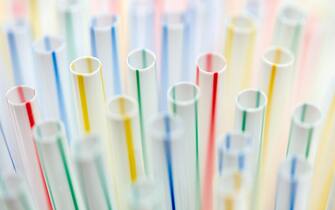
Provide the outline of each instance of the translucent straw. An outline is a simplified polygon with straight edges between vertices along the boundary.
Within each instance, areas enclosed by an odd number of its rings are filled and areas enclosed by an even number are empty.
[[[288,51],[282,48],[274,47],[266,51],[262,59],[261,77],[260,84],[261,88],[267,96],[268,104],[267,102],[266,116],[264,126],[264,139],[262,147],[262,151],[261,172],[262,185],[267,188],[262,188],[261,191],[266,194],[266,198],[261,197],[261,203],[268,206],[259,208],[271,208],[272,203],[273,201],[275,177],[281,160],[284,159],[286,146],[287,146],[286,135],[288,133],[289,117],[287,113],[289,113],[290,101],[291,101],[293,69],[294,59],[292,54]]]
[[[317,142],[318,129],[321,119],[321,112],[319,108],[312,104],[307,103],[303,103],[296,108],[293,113],[292,117],[289,137],[289,141],[287,149],[287,156],[301,156],[309,160],[313,163],[315,158],[318,141]]]
[[[197,61],[196,74],[196,83],[199,87],[202,93],[199,99],[199,147],[200,167],[202,174],[201,176],[203,181],[202,195],[203,197],[202,209],[212,210],[212,193],[213,179],[215,168],[215,149],[216,144],[215,142],[217,135],[220,131],[223,115],[222,117],[223,95],[222,97],[223,83],[226,66],[226,62],[224,57],[218,54],[208,53],[200,56]]]
[[[110,183],[108,183],[108,176],[105,163],[106,160],[102,148],[103,145],[101,140],[98,136],[94,135],[89,135],[78,141],[75,141],[72,147],[73,161],[75,165],[80,187],[86,207],[86,209],[95,210],[113,210],[113,205],[110,187]]]
[[[45,121],[35,125],[34,130],[34,138],[36,142],[45,177],[53,204],[54,209],[62,209],[77,210],[82,208],[81,199],[73,172],[72,164],[70,160],[67,141],[64,127],[60,121]]]
[[[39,36],[41,32],[41,22],[40,15],[39,1],[37,0],[28,0],[29,18],[29,22],[32,24],[33,34],[35,38]]]
[[[126,209],[126,193],[129,192],[131,184],[135,183],[138,178],[144,175],[141,146],[140,129],[138,115],[137,104],[135,100],[129,97],[122,95],[112,98],[108,104],[108,116],[110,136],[110,143],[113,156],[114,171],[116,182],[115,182],[118,200],[119,209]]]
[[[101,15],[92,18],[90,28],[91,51],[92,55],[96,57],[103,63],[104,67],[102,72],[105,82],[106,94],[107,98],[117,95],[121,94],[122,91],[121,76],[119,44],[119,17],[111,15]]]
[[[5,175],[1,178],[0,182],[2,182],[0,185],[0,200],[1,210],[3,206],[6,210],[36,210],[36,208],[33,202],[33,200],[30,192],[29,192],[23,177],[17,174],[13,173],[10,173]]]
[[[184,149],[182,146],[183,141],[182,137],[183,133],[182,123],[179,118],[169,114],[161,113],[152,119],[150,123],[150,130],[149,130],[153,148],[152,151],[153,170],[154,178],[161,181],[163,185],[163,195],[164,199],[163,204],[163,209],[170,210],[178,210],[187,209],[188,202],[195,203],[195,200],[188,200],[189,192],[185,180],[189,179],[184,171],[189,169],[186,161],[185,163],[184,153]]]
[[[72,137],[71,133],[74,129],[74,124],[73,119],[74,117],[72,109],[72,87],[70,83],[70,73],[68,70],[64,41],[56,37],[45,36],[34,43],[33,48],[35,69],[37,84],[36,82],[37,91],[39,92],[40,104],[42,109],[43,119],[61,120],[64,122],[65,128],[68,134]]]
[[[5,172],[16,172],[17,169],[15,168],[17,167],[14,158],[13,152],[10,147],[6,136],[2,125],[2,121],[0,121],[0,171]],[[1,172],[0,174],[1,176]]]
[[[225,101],[223,109],[224,109],[223,113],[225,117],[224,126],[225,130],[230,130],[233,126],[234,102],[235,98],[239,91],[250,86],[251,85],[253,72],[252,71],[252,62],[255,49],[256,29],[255,23],[252,18],[247,16],[240,15],[231,17],[227,23],[225,43],[224,54],[227,59],[228,64],[226,75],[226,80],[224,86],[224,95]]]
[[[150,167],[148,162],[151,158],[149,157],[151,153],[150,150],[151,146],[146,134],[148,122],[158,111],[158,95],[156,75],[156,57],[151,51],[144,49],[136,49],[128,54],[128,60],[127,60],[129,72],[129,92],[131,96],[137,100],[139,114],[141,137],[142,150],[143,154],[142,155],[144,163],[145,173],[146,175],[150,174]]]
[[[184,151],[184,156],[187,166],[187,180],[185,180],[187,187],[189,190],[188,199],[196,201],[193,203],[189,203],[193,206],[187,206],[187,209],[200,209],[201,205],[201,188],[200,171],[199,148],[199,137],[198,114],[198,103],[200,95],[200,91],[198,87],[193,83],[189,82],[179,82],[170,87],[168,93],[168,97],[169,107],[170,113],[174,114],[180,117],[182,121],[184,130],[183,143],[180,143],[180,147],[182,147]]]
[[[39,120],[39,111],[37,107],[36,94],[34,89],[27,86],[15,86],[7,91],[6,96],[8,103],[12,121],[16,134],[16,143],[23,165],[23,171],[28,183],[33,198],[38,208],[42,209],[51,210],[53,209],[48,192],[47,185],[45,181],[45,177],[43,173],[39,155],[37,149],[37,147],[33,139],[32,129]]]
[[[307,160],[301,159],[293,156],[293,157],[286,160],[284,162],[281,166],[278,176],[277,183],[276,199],[275,206],[275,210],[307,210],[307,203],[308,199],[306,199],[308,196],[310,187],[310,183],[312,174],[312,168],[310,164]]]
[[[16,20],[5,25],[5,32],[7,40],[7,44],[9,55],[11,62],[11,66],[14,80],[16,85],[25,85],[34,86],[34,75],[32,67],[32,56],[31,47],[32,41],[31,30],[30,26],[28,22],[23,20]]]

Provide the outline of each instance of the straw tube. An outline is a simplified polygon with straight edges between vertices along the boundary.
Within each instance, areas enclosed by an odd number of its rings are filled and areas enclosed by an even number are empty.
[[[238,16],[234,16],[229,19],[226,30],[225,46],[224,50],[224,54],[227,60],[228,65],[227,69],[226,78],[224,86],[224,95],[225,101],[223,111],[225,118],[224,126],[225,130],[232,129],[233,125],[234,107],[234,102],[235,98],[239,91],[245,88],[250,87],[252,80],[252,74],[253,76],[252,67],[253,67],[252,62],[255,49],[256,29],[255,23],[252,18],[244,15],[240,15]]]
[[[151,152],[149,151],[151,147],[150,142],[147,137],[146,131],[149,120],[158,112],[158,96],[156,76],[156,58],[154,54],[150,51],[145,49],[137,49],[129,53],[127,63],[128,61],[129,75],[129,92],[131,96],[137,100],[139,115],[141,136],[142,152],[142,156],[144,163],[145,174],[148,175],[150,174],[150,166],[149,161]]]
[[[163,185],[163,196],[164,198],[163,209],[170,210],[181,210],[188,206],[189,201],[195,203],[195,200],[189,200],[189,190],[187,187],[185,180],[188,178],[184,172],[189,168],[184,157],[184,149],[182,145],[183,128],[181,119],[170,114],[162,113],[153,118],[150,124],[149,130],[152,143],[153,170],[154,178],[161,181]]]
[[[106,164],[102,147],[103,145],[101,140],[97,135],[92,134],[85,137],[74,142],[72,146],[72,152],[73,162],[75,166],[80,187],[81,192],[87,209],[94,210],[112,210],[114,205],[112,199],[109,180],[106,168]]]
[[[122,90],[121,77],[120,59],[119,40],[119,16],[107,15],[108,14],[97,16],[92,18],[90,28],[91,52],[93,56],[98,58],[102,62],[104,66],[102,73],[105,83],[106,94],[107,98],[117,95],[121,94]]]
[[[108,117],[110,136],[110,144],[114,162],[113,165],[116,182],[115,182],[118,200],[119,209],[125,209],[126,201],[127,197],[126,196],[130,189],[131,184],[135,183],[139,177],[143,176],[143,164],[141,147],[140,132],[137,104],[135,100],[127,96],[121,95],[111,99],[108,104]]]
[[[67,133],[71,136],[69,132],[72,132],[74,124],[72,115],[72,100],[72,87],[70,84],[70,73],[68,70],[65,52],[65,46],[64,41],[56,37],[45,36],[34,43],[33,48],[35,69],[37,84],[36,82],[37,91],[39,92],[40,104],[42,109],[43,119],[62,120],[63,122]]]
[[[49,189],[49,193],[52,199],[54,209],[62,209],[77,210],[82,208],[81,199],[73,172],[72,164],[70,160],[67,141],[65,131],[63,125],[60,121],[44,121],[35,125],[33,133],[37,146],[46,181]]]
[[[11,67],[15,84],[18,85],[25,85],[34,86],[34,75],[32,65],[32,58],[31,47],[32,41],[31,30],[30,26],[28,22],[23,20],[15,20],[17,21],[9,22],[5,27],[5,31],[8,51],[11,63]]]
[[[318,140],[316,138],[318,135],[318,129],[321,119],[321,112],[319,108],[314,105],[307,103],[303,103],[296,108],[293,113],[292,117],[289,137],[289,141],[287,149],[287,156],[301,156],[309,160],[313,163],[315,158]]]
[[[10,146],[7,138],[5,134],[4,130],[1,119],[0,122],[0,171],[5,172],[16,172],[17,168],[17,164],[15,158],[14,160],[15,156],[13,149]]]
[[[33,200],[30,192],[29,192],[23,177],[17,174],[14,173],[10,173],[5,175],[1,178],[0,191],[0,203],[1,207],[3,207],[7,210],[36,210],[36,208],[33,202]]]
[[[8,103],[12,121],[16,136],[16,145],[18,149],[23,166],[23,172],[27,180],[33,198],[38,208],[43,209],[51,210],[53,209],[50,197],[49,196],[44,174],[43,173],[40,159],[35,142],[33,140],[32,129],[39,120],[40,119],[39,112],[37,107],[36,94],[34,89],[27,86],[15,86],[7,91],[6,97]]]
[[[275,210],[307,210],[307,199],[309,192],[312,173],[312,168],[310,164],[307,160],[301,159],[293,156],[293,157],[286,160],[284,162],[281,166],[279,171],[277,183],[276,199],[275,206]]]
[[[199,148],[201,176],[203,181],[202,182],[203,209],[212,210],[212,193],[213,179],[215,168],[215,156],[216,151],[215,150],[217,134],[221,132],[220,130],[224,116],[222,116],[223,96],[222,97],[223,89],[224,77],[226,66],[226,62],[224,57],[218,54],[208,53],[200,56],[197,61],[196,74],[196,83],[201,91],[201,95],[199,99]]]
[[[184,151],[184,155],[183,157],[187,163],[187,167],[185,171],[187,179],[185,180],[189,193],[188,198],[196,202],[190,202],[191,206],[187,206],[187,209],[200,209],[201,205],[201,188],[200,171],[199,148],[199,137],[198,114],[198,103],[200,95],[200,91],[198,87],[193,83],[189,82],[180,82],[175,84],[169,89],[168,93],[169,109],[171,113],[180,117],[182,121],[184,130],[183,140],[180,144]]]

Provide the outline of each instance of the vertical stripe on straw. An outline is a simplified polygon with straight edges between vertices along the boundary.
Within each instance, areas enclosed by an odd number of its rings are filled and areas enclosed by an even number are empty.
[[[0,134],[2,137],[4,141],[6,148],[7,151],[11,161],[12,166],[15,172],[16,172],[16,167],[11,153],[9,147],[6,136],[5,135],[2,125],[2,123],[0,120]]]
[[[290,48],[295,55],[297,55],[297,53],[298,47],[300,43],[299,42],[300,35],[302,27],[299,23],[295,28],[294,32],[293,37],[290,44]]]
[[[295,201],[296,195],[297,183],[298,185],[296,178],[296,160],[297,162],[296,158],[293,158],[291,164],[291,176],[290,193],[290,197],[289,210],[294,210],[295,208]]]
[[[112,210],[112,206],[111,199],[110,194],[109,196],[108,185],[107,180],[105,176],[105,168],[103,166],[102,160],[101,156],[99,156],[94,159],[94,160],[96,167],[97,173],[99,177],[100,184],[103,191],[104,196],[106,204],[108,208],[108,210]]]
[[[248,113],[244,110],[242,113],[242,123],[241,128],[242,132],[245,132],[246,128],[247,114]]]
[[[75,193],[73,185],[72,178],[70,174],[70,169],[69,169],[67,157],[65,155],[64,147],[62,141],[63,140],[59,137],[56,139],[58,148],[60,152],[61,157],[63,166],[65,171],[66,177],[69,187],[71,193],[71,197],[75,208],[77,210],[79,209]]]
[[[96,37],[94,28],[96,25],[96,20],[95,16],[92,20],[92,23],[90,27],[90,40],[91,48],[91,52],[94,57],[97,57],[96,42]]]
[[[18,58],[18,52],[16,43],[14,34],[12,31],[8,31],[7,37],[8,39],[10,55],[11,59],[15,82],[18,85],[23,83],[22,73],[20,60]]]
[[[65,21],[66,33],[66,39],[69,46],[69,55],[71,59],[75,58],[76,54],[76,49],[74,37],[73,25],[72,14],[71,16],[71,11],[65,11]]]
[[[248,86],[248,80],[250,80],[252,72],[253,53],[253,51],[252,51],[255,44],[256,36],[256,29],[254,25],[252,27],[252,31],[249,39],[247,48],[246,52],[247,52],[246,56],[246,60],[244,68],[245,69],[245,73],[243,77],[242,87],[244,88]]]
[[[308,129],[307,140],[307,142],[305,150],[305,158],[308,158],[309,157],[310,149],[311,142],[314,129],[312,128],[314,127],[312,127]],[[304,122],[305,121],[305,117],[307,109],[307,104],[304,104],[303,107],[301,115],[301,122]]]
[[[160,107],[161,111],[165,110],[166,106],[165,92],[166,94],[167,90],[168,87],[169,83],[169,82],[168,61],[169,60],[168,53],[169,52],[168,45],[168,30],[167,25],[164,24],[163,26],[162,43],[162,53],[161,70],[160,74],[161,76],[160,80],[161,86],[161,94]]]
[[[227,210],[234,210],[234,202],[232,197],[230,196],[225,198],[224,199],[224,209]]]
[[[36,0],[30,0],[29,7],[29,14],[31,18],[30,19],[31,25],[32,23],[34,37],[38,36],[38,35],[40,31],[39,20],[38,1]]]
[[[112,26],[111,29],[111,41],[112,57],[113,69],[114,73],[113,77],[114,89],[114,94],[117,95],[121,94],[121,86],[120,81],[121,83],[120,72],[119,57],[118,52],[118,48],[117,35],[115,26]]]
[[[196,68],[196,85],[199,85],[199,78],[200,70],[198,65]]]
[[[225,45],[225,53],[224,53],[227,59],[227,61],[231,61],[232,51],[233,40],[234,34],[233,25],[229,24],[227,27],[227,31]]]
[[[84,129],[86,133],[90,133],[91,129],[89,117],[87,101],[85,87],[84,81],[84,77],[80,75],[78,75],[77,78],[79,93],[80,100],[81,106],[82,114]]]
[[[126,142],[127,146],[128,159],[129,163],[129,167],[131,182],[134,183],[137,179],[137,172],[136,165],[135,152],[133,140],[133,136],[132,125],[131,119],[127,115],[125,109],[125,100],[124,98],[120,98],[119,102],[119,106],[120,112],[121,113],[123,117],[123,121],[125,133]]]
[[[199,138],[198,119],[198,100],[196,100],[194,105],[195,123],[195,131],[196,153],[196,188],[197,210],[200,209],[201,205],[201,194],[200,177],[200,173],[199,148]],[[194,95],[197,94],[195,93],[196,89],[194,89]]]
[[[170,126],[170,120],[168,116],[165,116],[164,120],[165,132],[164,147],[167,165],[168,178],[170,191],[171,202],[172,210],[176,210],[175,201],[174,188],[174,184],[173,171],[172,164],[171,145]]]
[[[77,174],[79,179],[80,185],[81,186],[80,189],[83,196],[83,199],[87,210],[91,210],[90,207],[88,200],[88,198],[86,186],[84,183],[84,178],[83,176],[84,172],[82,170],[81,166],[78,166],[77,169],[78,173]]]
[[[172,93],[173,101],[174,101],[172,105],[173,105],[172,110],[173,108],[173,113],[176,114],[177,114],[177,110],[176,99],[176,89],[174,86],[172,89]]]

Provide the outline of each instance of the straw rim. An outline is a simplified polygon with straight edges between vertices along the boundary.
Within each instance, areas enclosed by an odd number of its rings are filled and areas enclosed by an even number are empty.
[[[44,120],[46,121],[39,122],[34,126],[33,130],[33,134],[37,143],[44,145],[49,145],[54,143],[60,138],[65,138],[64,132],[64,126],[62,122],[58,120]],[[49,133],[45,135],[41,134],[43,133],[42,129],[48,129],[51,127],[48,126],[53,126],[52,128],[55,129],[53,132],[46,132]]]
[[[32,46],[34,51],[41,54],[45,54],[48,55],[52,54],[52,52],[59,52],[65,49],[65,43],[64,39],[61,38],[56,36],[48,35],[46,35],[41,38],[35,41]],[[46,49],[42,47],[43,48],[42,50],[40,46],[37,46],[42,43],[40,42],[44,42],[45,38],[49,38],[50,41],[57,41],[57,46],[49,50],[46,50]]]
[[[109,100],[107,104],[107,115],[109,119],[117,121],[122,122],[125,120],[125,116],[131,119],[136,117],[138,113],[136,100],[131,97],[127,95],[116,95]],[[110,107],[111,103],[113,103],[120,99],[121,97],[131,104],[131,110],[126,112],[125,114],[121,114],[111,111]]]
[[[18,86],[11,87],[11,88],[7,90],[6,94],[6,98],[9,105],[16,106],[24,106],[28,103],[32,103],[32,102],[36,101],[37,93],[35,89],[29,86],[25,85],[16,85]],[[28,98],[24,97],[24,101],[20,102],[15,102],[12,100],[10,100],[9,95],[10,97],[13,93],[17,93],[18,89],[21,89],[19,88],[25,89],[29,89],[27,90],[32,91],[32,96]]]
[[[250,113],[253,113],[261,111],[266,108],[267,102],[267,98],[265,94],[262,90],[254,88],[249,88],[240,91],[235,98],[235,103],[238,109],[242,111],[246,111]],[[260,93],[261,98],[263,98],[263,100],[259,100],[263,102],[263,103],[256,108],[252,108],[245,106],[240,103],[241,97],[245,94],[250,92],[254,92],[255,94]]]
[[[186,106],[191,105],[198,101],[199,101],[200,95],[200,90],[198,86],[194,83],[185,81],[180,81],[182,82],[178,82],[171,86],[168,90],[168,97],[169,101],[174,104],[180,106]],[[181,86],[192,87],[193,90],[195,90],[195,95],[193,95],[192,99],[182,100],[178,100],[173,98],[173,89],[177,88],[175,87],[179,87]]]
[[[241,154],[241,151],[245,152],[243,153],[247,153],[251,152],[252,144],[252,136],[247,132],[242,132],[237,130],[233,130],[227,132],[219,138],[219,148],[223,150],[223,151],[227,151],[227,153],[235,156]],[[238,147],[240,148],[232,147],[228,149],[227,150],[226,145],[225,143],[228,135],[232,137],[231,138],[232,140],[233,136],[245,139],[245,142],[243,142],[242,146]],[[234,142],[233,139],[232,142]]]
[[[77,58],[70,63],[70,72],[75,75],[77,76],[81,76],[88,77],[96,75],[102,68],[102,64],[100,60],[97,58],[93,56],[82,56]],[[79,61],[86,59],[90,59],[97,63],[98,65],[93,71],[88,73],[86,72],[79,72],[75,70],[75,63]]]
[[[25,32],[26,30],[31,30],[31,27],[28,21],[29,20],[27,20],[23,18],[18,18],[16,19],[7,21],[4,26],[4,28],[8,34],[9,31],[15,31],[13,32],[19,33],[21,34]],[[28,31],[30,32],[32,31]]]
[[[130,70],[134,71],[138,70],[142,72],[149,70],[154,68],[156,64],[156,55],[152,51],[147,48],[138,48],[129,52],[127,58],[127,65]],[[151,64],[146,66],[145,68],[135,68],[134,65],[130,64],[129,60],[131,56],[133,56],[137,53],[141,52],[141,51],[146,53],[150,55],[150,57],[151,55],[153,60]]]
[[[295,156],[294,158],[295,158],[297,162],[296,164],[304,164],[303,172],[302,173],[300,169],[299,172],[297,175],[295,175],[296,180],[307,181],[311,178],[312,174],[312,167],[310,163],[305,159],[299,156]],[[292,178],[290,171],[291,171],[291,162],[293,157],[291,157],[283,162],[280,167],[280,175],[283,179],[287,181],[287,180],[290,182],[295,180],[290,179]]]
[[[188,23],[187,19],[185,15],[185,13],[181,12],[170,12],[163,14],[163,16],[161,22],[162,26],[172,30],[181,29]],[[179,16],[180,20],[176,21],[169,20],[171,19],[168,17],[173,15],[175,16]]]
[[[84,162],[88,160],[91,160],[98,156],[102,153],[102,142],[100,137],[96,134],[92,133],[78,138],[76,141],[74,141],[71,148],[73,152],[72,153],[73,156],[75,161],[80,162]],[[83,147],[85,151],[90,151],[88,152],[83,152],[79,150]],[[89,148],[91,149],[86,149]]]
[[[100,14],[95,16],[91,18],[90,25],[91,28],[96,31],[102,31],[109,30],[114,27],[117,27],[120,21],[120,17],[117,15],[110,14],[104,13],[106,14]],[[100,19],[103,19],[101,18],[106,18],[111,19],[111,22],[102,26],[97,26],[96,22]]]
[[[222,73],[226,71],[227,67],[227,63],[226,58],[222,55],[218,53],[214,52],[205,52],[197,57],[196,62],[196,66],[199,70],[202,73],[208,75],[214,75],[214,73],[222,74]],[[211,55],[216,57],[223,61],[223,67],[218,70],[214,71],[208,71],[200,67],[199,62],[199,60],[204,58],[205,56],[209,56],[207,55]]]
[[[156,114],[156,115],[152,117],[148,123],[148,127],[150,128],[150,136],[157,140],[162,141],[166,141],[165,134],[167,133],[164,131],[160,131],[157,129],[153,129],[157,123],[157,122],[162,121],[164,121],[164,118],[169,118],[169,121],[177,125],[172,127],[175,129],[171,129],[170,132],[170,136],[169,140],[172,142],[173,141],[175,141],[181,137],[183,133],[183,127],[182,122],[179,116],[173,115],[172,114],[167,112],[163,112],[163,113]]]
[[[306,102],[300,104],[295,107],[292,117],[293,122],[297,125],[305,129],[309,129],[315,127],[321,123],[322,119],[322,114],[318,106],[312,103]],[[303,107],[304,106],[310,107],[309,108],[310,111],[311,109],[317,113],[317,119],[314,119],[313,122],[309,123],[310,122],[302,122],[299,118],[297,111]]]
[[[233,27],[231,28],[239,33],[243,34],[247,34],[252,33],[256,31],[255,24],[253,20],[250,16],[242,14],[243,15],[238,15],[232,16],[229,20],[229,25],[227,26]],[[239,24],[237,24],[237,20],[241,20],[245,21],[248,25],[249,26],[244,25],[242,26]]]
[[[294,61],[294,57],[293,53],[289,50],[285,48],[278,46],[273,46],[269,48],[265,51],[265,52],[262,57],[262,60],[267,64],[271,66],[275,66],[274,65],[280,68],[283,68],[288,67],[293,65]],[[271,59],[268,58],[268,54],[279,49],[284,55],[288,57],[289,61],[286,62],[276,63]]]
[[[285,5],[280,11],[278,15],[278,19],[281,20],[282,23],[292,26],[301,25],[303,25],[305,21],[305,14],[303,10],[299,7],[296,5]],[[290,13],[291,16],[288,16],[287,12],[291,12]],[[293,11],[294,13],[294,17],[292,17],[292,13]]]

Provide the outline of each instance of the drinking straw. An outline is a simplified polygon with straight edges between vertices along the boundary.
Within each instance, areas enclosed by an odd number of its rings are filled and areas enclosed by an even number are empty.
[[[64,41],[58,37],[44,36],[33,44],[34,63],[36,78],[39,82],[35,84],[39,93],[40,103],[42,109],[43,119],[62,120],[68,135],[71,136],[75,124],[73,121],[74,116],[72,108],[72,87],[70,83],[70,73],[68,70],[66,58],[65,45]]]
[[[86,209],[95,210],[112,210],[114,205],[111,194],[110,185],[106,168],[106,164],[102,147],[103,145],[101,139],[96,135],[92,134],[82,138],[75,142],[72,146],[72,155],[74,164],[76,169],[77,175],[79,181],[80,189],[82,193]]]
[[[224,130],[231,130],[233,126],[234,106],[234,102],[235,98],[239,91],[245,88],[250,87],[252,80],[252,62],[255,49],[256,29],[255,23],[252,18],[244,15],[239,15],[229,18],[226,29],[224,54],[227,60],[228,65],[226,75],[226,81],[224,85],[224,90],[223,97],[227,100],[223,105],[223,113],[225,117],[224,126]]]
[[[280,162],[280,160],[284,158],[287,141],[283,140],[287,138],[286,135],[288,131],[289,117],[287,114],[290,106],[294,59],[292,53],[291,53],[283,48],[277,47],[273,47],[268,49],[263,56],[262,61],[260,86],[261,88],[267,96],[268,104],[267,102],[266,116],[264,124],[264,137],[262,149],[261,172],[262,186],[267,188],[261,188],[261,205],[267,205],[267,207],[259,207],[262,208],[270,208],[273,198],[275,178]],[[264,198],[262,193],[264,193]]]
[[[220,131],[222,123],[222,113],[223,99],[222,95],[223,91],[223,83],[226,66],[226,62],[224,57],[218,54],[212,53],[201,54],[197,60],[196,75],[196,82],[202,93],[199,99],[199,145],[200,165],[202,181],[202,203],[203,209],[212,210],[212,193],[213,179],[215,168],[215,159],[216,155],[215,142],[217,135]]]
[[[327,204],[327,209],[325,210],[334,210],[335,208],[335,184],[334,179],[333,179],[331,187],[331,190],[329,194]]]
[[[34,86],[34,75],[32,67],[32,57],[31,46],[32,42],[31,31],[30,26],[28,22],[20,19],[9,22],[5,26],[5,32],[7,40],[6,41],[10,59],[11,63],[11,67],[14,80],[15,85],[25,85]]]
[[[183,128],[181,119],[171,114],[164,113],[160,113],[152,119],[149,125],[149,132],[152,142],[153,172],[154,178],[161,181],[163,186],[163,209],[170,210],[181,210],[186,208],[189,202],[195,203],[195,200],[188,200],[189,193],[188,195],[189,190],[184,180],[188,179],[186,171],[188,170],[187,160],[184,157],[184,148],[181,146],[183,142],[182,135],[183,137]]]
[[[308,199],[305,199],[308,197],[312,172],[312,168],[310,164],[307,160],[293,156],[283,162],[280,168],[278,176],[277,184],[276,199],[275,206],[275,210],[307,210],[307,203]]]
[[[146,131],[149,120],[158,112],[158,96],[156,74],[156,58],[155,54],[150,51],[146,49],[135,49],[128,54],[128,58],[127,60],[129,72],[129,92],[131,96],[137,100],[140,124],[140,128],[142,149],[142,156],[144,163],[145,174],[148,175],[151,173],[149,161],[151,152],[149,151],[151,147],[150,142],[147,137]]]
[[[154,29],[154,13],[153,2],[148,1],[142,2],[144,1],[136,1],[130,6],[129,19],[129,31],[130,49],[146,48],[155,51],[155,46],[154,42],[155,38]]]
[[[312,104],[308,103],[303,103],[297,107],[294,111],[292,116],[287,151],[287,156],[301,156],[309,160],[313,163],[314,162],[317,146],[318,140],[317,142],[318,129],[321,119],[321,113],[320,109],[316,106]]]
[[[114,171],[116,182],[115,182],[118,200],[119,209],[126,209],[126,194],[129,192],[131,184],[135,183],[138,178],[144,175],[140,135],[140,130],[137,106],[136,102],[133,98],[123,95],[112,97],[108,104],[108,117],[110,136],[110,143],[113,156]]]
[[[36,38],[41,34],[41,24],[39,4],[39,0],[29,0],[28,2],[28,6],[29,22],[31,23],[32,27],[33,36]]]
[[[1,179],[0,195],[0,199],[1,209],[4,208],[7,210],[35,210],[36,208],[33,202],[33,200],[30,192],[29,192],[23,177],[15,173],[9,173],[4,175]]]
[[[63,124],[59,121],[50,121],[52,120],[37,123],[34,128],[33,134],[36,142],[41,163],[49,191],[50,197],[51,197],[54,209],[62,209],[77,210],[82,208],[81,200],[76,181],[73,172],[72,164],[70,160],[65,131]]]
[[[107,15],[100,15],[92,18],[90,28],[91,52],[93,56],[98,58],[102,62],[104,66],[102,73],[105,83],[106,94],[107,98],[117,95],[121,94],[122,90],[121,77],[120,59],[119,40],[119,16],[110,15],[106,14]]]
[[[136,182],[132,187],[130,193],[128,204],[129,210],[155,210],[160,209],[165,210],[163,207],[163,200],[162,187],[159,183],[149,179],[141,179]]]
[[[2,121],[0,121],[0,171],[5,172],[9,172],[7,171],[14,172],[17,170],[16,167],[17,164],[15,162],[13,153],[10,147],[6,136],[2,125]]]
[[[28,86],[15,86],[8,90],[6,96],[10,112],[13,128],[14,126],[16,137],[16,143],[23,166],[23,172],[26,178],[35,203],[39,209],[53,210],[51,199],[48,193],[47,185],[45,179],[42,169],[40,158],[37,149],[37,147],[33,139],[32,129],[39,120],[40,119],[39,110],[37,106],[36,95],[35,89]]]
[[[244,177],[240,172],[230,169],[223,172],[220,176],[216,177],[215,183],[214,194],[215,194],[214,201],[214,210],[244,210],[248,209],[247,183],[245,181]]]

